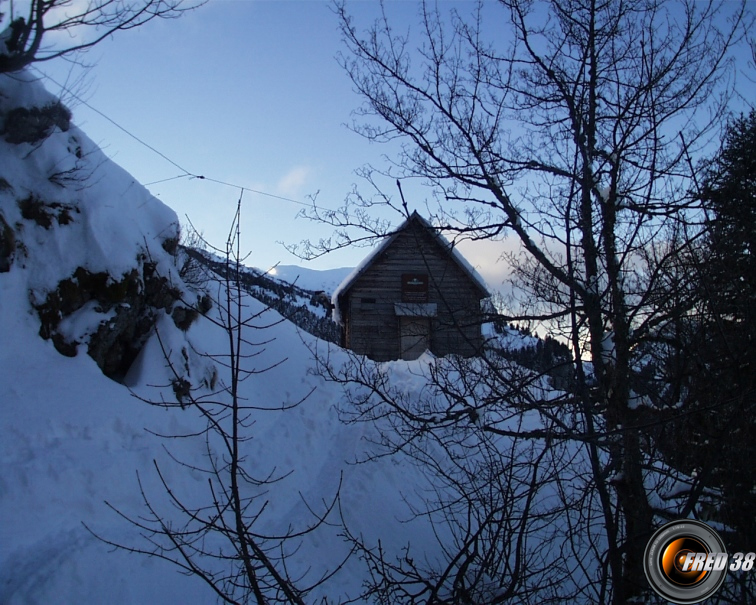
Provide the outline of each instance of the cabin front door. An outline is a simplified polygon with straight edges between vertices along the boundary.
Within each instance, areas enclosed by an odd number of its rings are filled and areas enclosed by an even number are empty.
[[[426,317],[419,317],[405,316],[400,318],[400,357],[404,360],[413,360],[419,358],[421,354],[430,348],[430,319]]]

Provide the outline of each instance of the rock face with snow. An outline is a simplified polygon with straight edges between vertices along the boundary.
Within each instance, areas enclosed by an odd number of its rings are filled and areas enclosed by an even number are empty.
[[[124,377],[155,323],[158,312],[164,309],[184,327],[198,314],[181,301],[193,298],[176,277],[175,261],[178,239],[178,222],[174,213],[108,160],[96,146],[71,123],[71,112],[25,73],[2,77],[0,104],[0,271],[7,272],[15,265],[29,270],[29,298],[40,320],[40,336],[51,340],[60,353],[73,357],[82,345],[106,375],[118,379]]]
[[[62,132],[67,132],[70,126],[71,112],[58,100],[47,103],[40,107],[16,107],[9,110],[5,116],[2,134],[6,142],[13,144],[29,143],[34,144],[45,139],[50,136],[56,127]]]

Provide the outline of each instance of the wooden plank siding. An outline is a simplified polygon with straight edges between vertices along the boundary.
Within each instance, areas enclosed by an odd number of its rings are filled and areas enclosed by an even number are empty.
[[[429,278],[427,303],[436,303],[436,314],[430,319],[430,351],[438,356],[456,354],[471,356],[478,354],[482,345],[480,300],[487,294],[465,269],[453,257],[422,219],[413,221],[411,217],[388,244],[338,298],[344,324],[343,343],[347,348],[378,361],[398,359],[404,357],[400,347],[401,318],[396,315],[395,303],[402,303],[401,279],[403,274],[427,274]]]

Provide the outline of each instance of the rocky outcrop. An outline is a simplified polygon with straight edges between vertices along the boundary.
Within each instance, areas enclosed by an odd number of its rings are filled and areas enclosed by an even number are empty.
[[[34,144],[48,137],[56,126],[65,133],[70,128],[71,112],[58,100],[40,107],[18,107],[8,112],[5,118],[2,134],[7,142],[13,144],[29,143]]]
[[[33,221],[45,229],[51,229],[54,224],[61,225],[66,225],[73,221],[72,213],[78,213],[79,209],[56,202],[46,203],[32,194],[18,202],[22,217],[25,219]]]
[[[118,380],[124,376],[153,328],[157,314],[163,311],[172,313],[176,326],[186,331],[199,311],[182,303],[183,293],[181,289],[172,285],[168,278],[158,275],[154,264],[142,261],[139,267],[116,279],[106,273],[93,273],[82,267],[77,268],[72,276],[58,283],[57,287],[46,295],[44,302],[34,305],[40,319],[40,336],[53,342],[57,350],[64,355],[75,356],[80,344],[86,344],[88,353],[107,376]],[[94,321],[86,319],[83,314],[90,314]],[[73,323],[79,324],[77,328],[70,328]]]
[[[0,273],[7,272],[9,271],[13,261],[16,245],[16,238],[13,230],[4,219],[2,215],[0,215]]]
[[[167,315],[178,329],[185,332],[209,304],[182,281],[178,268],[179,232],[176,214],[138,185],[131,176],[115,165],[71,123],[71,112],[30,75],[21,73],[11,78],[0,76],[0,274],[17,272],[13,279],[25,281],[29,300],[40,321],[39,335],[52,342],[61,355],[74,356],[85,350],[108,377],[122,381],[158,322]]]

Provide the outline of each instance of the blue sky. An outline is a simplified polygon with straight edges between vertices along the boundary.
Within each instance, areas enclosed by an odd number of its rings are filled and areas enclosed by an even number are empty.
[[[107,153],[177,212],[183,222],[186,215],[211,243],[223,246],[240,190],[198,179],[177,178],[184,170],[308,204],[308,196],[316,194],[319,206],[339,208],[354,183],[361,184],[354,171],[367,163],[384,167],[383,154],[392,154],[391,146],[371,144],[345,126],[361,102],[335,56],[343,49],[336,19],[329,2],[317,0],[214,0],[176,20],[157,20],[135,30],[119,33],[82,57],[91,66],[78,85],[75,78],[83,72],[62,60],[42,64],[38,67],[59,82],[68,81],[79,97],[182,167],[177,167],[133,139],[88,107],[64,92],[63,98],[74,111],[74,119]],[[265,268],[280,264],[302,264],[317,269],[356,265],[368,252],[363,248],[343,250],[304,264],[281,245],[330,236],[331,229],[296,216],[303,205],[246,191],[242,213],[243,245],[251,254],[248,263]],[[495,289],[506,276],[506,264],[497,261],[505,244],[493,242],[463,243],[461,251]],[[397,0],[386,3],[393,24],[401,30],[417,20],[418,2]],[[350,2],[349,9],[362,24],[379,15],[380,5],[373,1]],[[411,209],[422,211],[430,190],[408,184],[404,187]],[[441,1],[444,10],[456,5],[463,13],[474,9],[474,2]],[[395,194],[393,183],[385,182],[387,192]]]
[[[360,101],[335,57],[342,47],[336,18],[328,2],[215,0],[177,20],[154,21],[141,28],[120,34],[91,50],[83,59],[94,66],[85,75],[84,86],[73,87],[85,101],[190,172],[308,203],[308,196],[318,193],[318,204],[334,209],[342,204],[353,183],[360,181],[353,171],[366,163],[381,163],[386,147],[370,144],[345,126]],[[296,216],[302,205],[246,192],[243,209],[243,242],[252,253],[250,262],[260,267],[300,262],[279,244],[329,236],[331,230]],[[174,209],[183,220],[185,213],[212,243],[223,245],[240,191],[196,179],[183,178],[149,185],[149,189]],[[77,100],[69,97],[75,120],[107,153],[145,185],[182,174],[181,170],[137,142]],[[367,252],[363,248],[330,255],[308,265],[317,268],[356,265]],[[69,64],[60,61],[38,66],[59,82],[68,77]],[[399,18],[414,19],[417,7],[412,1],[393,4],[392,10]],[[378,10],[377,2],[355,2],[354,9],[367,19]]]

